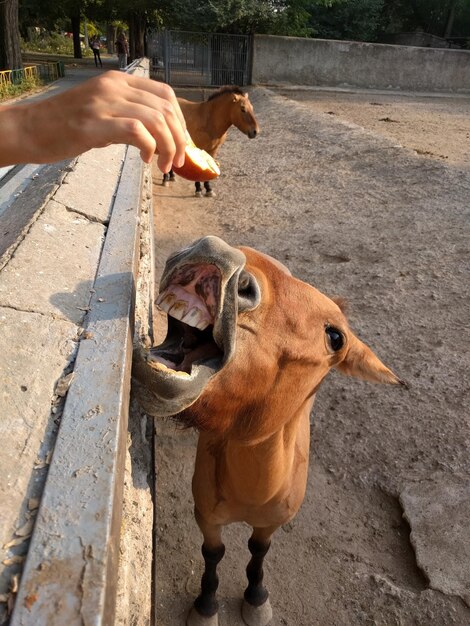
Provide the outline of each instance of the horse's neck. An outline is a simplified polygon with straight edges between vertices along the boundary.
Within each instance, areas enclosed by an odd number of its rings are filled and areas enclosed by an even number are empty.
[[[305,406],[300,414],[291,420],[282,427],[261,441],[251,443],[241,442],[235,439],[227,439],[223,447],[223,462],[219,463],[218,470],[222,474],[217,477],[223,481],[225,491],[237,501],[260,505],[267,502],[278,494],[288,489],[294,479],[295,468],[297,464],[297,457],[308,458],[309,444],[309,409]]]
[[[205,128],[210,129],[210,133],[213,139],[224,138],[228,130],[232,124],[230,113],[230,106],[227,106],[226,101],[227,96],[223,95],[211,100],[204,102],[205,112],[207,122]]]

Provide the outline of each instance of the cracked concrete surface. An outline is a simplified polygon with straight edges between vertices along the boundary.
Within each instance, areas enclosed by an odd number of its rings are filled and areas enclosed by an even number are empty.
[[[2,406],[0,425],[3,452],[0,456],[0,498],[2,502],[0,520],[0,594],[6,594],[11,590],[13,576],[20,574],[29,536],[11,546],[11,541],[18,540],[16,533],[28,518],[28,501],[40,497],[47,473],[46,455],[52,452],[60,418],[54,393],[56,384],[72,366],[92,291],[125,150],[125,146],[110,146],[81,156],[67,172],[61,185],[53,192],[26,231],[18,233],[18,240],[0,270],[0,394]],[[0,602],[0,624],[6,619],[6,604]],[[95,175],[103,169],[103,176]]]

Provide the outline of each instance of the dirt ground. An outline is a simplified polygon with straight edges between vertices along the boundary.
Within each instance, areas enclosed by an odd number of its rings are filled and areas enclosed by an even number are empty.
[[[250,245],[281,259],[296,276],[329,294],[348,298],[350,325],[390,368],[411,384],[408,391],[359,382],[331,372],[318,392],[313,412],[309,484],[303,507],[293,522],[278,531],[266,560],[265,577],[274,611],[273,626],[346,626],[358,624],[388,626],[470,624],[470,609],[456,593],[442,593],[418,564],[400,499],[405,489],[433,480],[469,477],[468,375],[468,229],[470,100],[306,91],[273,91],[257,88],[250,93],[263,133],[253,142],[233,128],[219,156],[222,174],[215,186],[217,198],[194,199],[192,184],[179,179],[168,188],[160,187],[161,175],[154,169],[157,276],[168,253],[202,235],[215,234],[234,244]],[[155,608],[157,626],[181,626],[198,590],[202,571],[201,538],[192,514],[191,477],[197,434],[178,430],[172,422],[157,423],[157,488]],[[248,558],[249,528],[241,525],[225,529],[226,556],[219,567],[220,626],[237,626]]]

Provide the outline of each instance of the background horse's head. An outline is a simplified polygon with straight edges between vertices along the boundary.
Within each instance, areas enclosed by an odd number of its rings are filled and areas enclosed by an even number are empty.
[[[224,96],[229,108],[230,122],[250,138],[254,138],[259,134],[260,129],[254,113],[253,107],[249,99],[248,93],[236,86],[225,86],[213,93],[208,99],[211,100],[220,96]]]

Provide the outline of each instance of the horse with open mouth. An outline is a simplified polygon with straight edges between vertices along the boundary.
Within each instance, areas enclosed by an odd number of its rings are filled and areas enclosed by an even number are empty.
[[[265,626],[271,620],[272,612],[267,590],[263,585],[263,561],[275,531],[294,517],[303,502],[307,482],[310,430],[310,414],[317,389],[332,367],[345,374],[374,382],[405,385],[351,330],[340,305],[311,286],[293,277],[285,266],[271,257],[249,248],[233,248],[217,237],[206,237],[169,257],[163,274],[157,303],[168,315],[168,333],[162,344],[149,350],[136,351],[134,363],[135,384],[142,404],[147,413],[156,417],[172,416],[199,431],[193,486],[196,519],[204,538],[202,549],[205,565],[200,592],[188,617],[188,626],[214,626],[218,623],[216,593],[218,582],[216,568],[225,551],[220,534],[224,525],[244,521],[254,529],[248,545],[251,557],[246,570],[248,581],[242,606],[242,616],[247,626]]]

